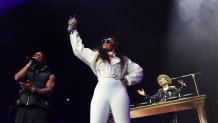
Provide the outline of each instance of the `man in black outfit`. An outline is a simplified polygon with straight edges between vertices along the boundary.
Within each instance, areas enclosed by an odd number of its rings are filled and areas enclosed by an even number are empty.
[[[46,123],[47,112],[49,104],[49,100],[48,102],[49,97],[54,89],[55,85],[55,76],[48,69],[48,65],[47,67],[44,53],[40,52],[36,52],[33,56],[29,58],[30,61],[18,72],[15,75],[14,79],[19,82],[21,88],[19,92],[19,97],[16,103],[17,103],[17,112],[15,120],[15,123]]]

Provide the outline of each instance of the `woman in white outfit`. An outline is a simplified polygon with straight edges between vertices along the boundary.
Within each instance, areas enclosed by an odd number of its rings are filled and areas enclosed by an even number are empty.
[[[108,38],[103,40],[97,50],[92,50],[88,48],[85,48],[79,35],[75,27],[77,26],[77,21],[75,18],[71,18],[68,22],[69,26],[74,27],[70,31],[70,39],[73,51],[74,54],[91,68],[96,76],[97,76],[98,82],[95,88],[91,103],[90,123],[107,123],[110,111],[112,112],[114,119],[116,123],[130,123],[130,102],[126,88],[128,86],[136,84],[140,82],[143,78],[143,69],[137,64],[133,62],[128,58],[124,56],[119,48],[119,44],[117,40],[113,37]]]

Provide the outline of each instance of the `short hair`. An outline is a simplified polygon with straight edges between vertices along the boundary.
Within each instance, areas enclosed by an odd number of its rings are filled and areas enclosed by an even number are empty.
[[[162,74],[157,77],[157,81],[160,86],[164,86],[160,83],[160,80],[164,78],[168,83],[168,84],[172,84],[172,80],[171,79],[168,75]]]

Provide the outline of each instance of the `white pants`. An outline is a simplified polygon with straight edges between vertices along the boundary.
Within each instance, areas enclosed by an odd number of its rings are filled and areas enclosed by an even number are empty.
[[[95,89],[94,94],[92,98],[91,105],[90,123],[107,123],[108,118],[110,110],[110,108],[113,115],[113,117],[116,123],[130,123],[130,109],[129,105],[130,103],[128,94],[126,89],[123,84],[120,80],[116,80],[112,78],[106,78],[102,81],[99,81]]]

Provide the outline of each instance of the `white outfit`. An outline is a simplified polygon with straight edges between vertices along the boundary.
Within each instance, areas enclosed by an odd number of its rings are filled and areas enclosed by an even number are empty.
[[[90,119],[90,123],[105,123],[107,122],[110,110],[112,112],[114,119],[116,123],[130,123],[130,110],[129,105],[130,103],[127,91],[120,79],[125,78],[128,82],[127,84],[130,86],[138,83],[142,80],[143,76],[143,69],[137,64],[133,62],[125,56],[125,64],[122,70],[121,69],[121,61],[118,57],[112,58],[111,63],[105,62],[101,59],[96,60],[99,53],[88,48],[85,48],[79,35],[77,31],[75,29],[70,35],[70,39],[74,54],[89,66],[90,66],[96,76],[97,76],[98,80],[92,99],[91,106]]]

